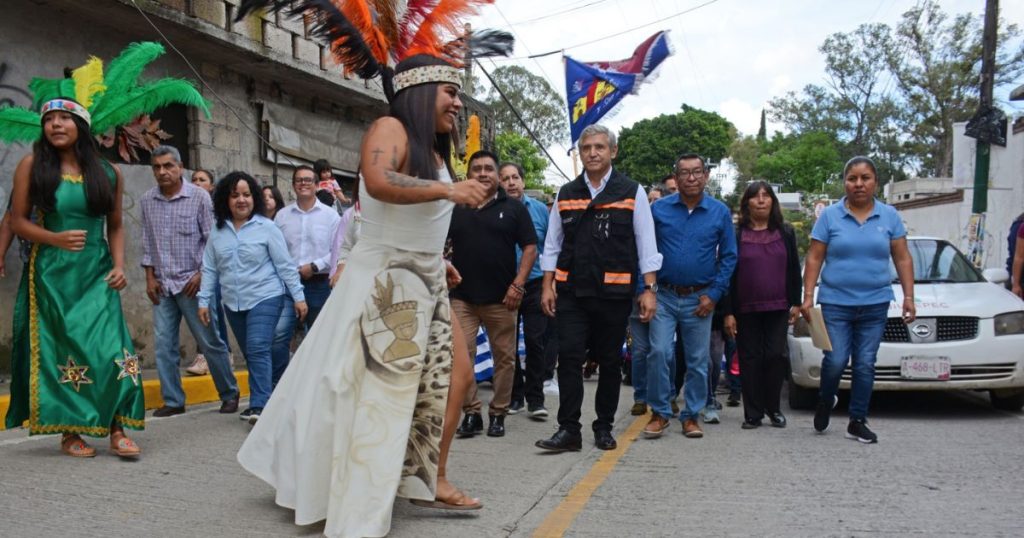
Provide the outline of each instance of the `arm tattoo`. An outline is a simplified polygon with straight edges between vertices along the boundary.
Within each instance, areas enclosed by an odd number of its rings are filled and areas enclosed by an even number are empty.
[[[384,153],[384,151],[378,148],[372,151],[373,158],[372,165],[377,165],[379,156]]]
[[[396,170],[397,170],[399,166],[398,151],[398,147],[393,145],[393,149],[391,163],[391,167]]]
[[[385,175],[389,183],[394,186],[405,188],[428,188],[437,183],[438,182],[420,179],[392,171],[386,171]]]

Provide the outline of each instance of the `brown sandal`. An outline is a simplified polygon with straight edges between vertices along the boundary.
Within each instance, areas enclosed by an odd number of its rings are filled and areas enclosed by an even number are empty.
[[[85,442],[78,434],[64,434],[61,441],[61,451],[72,457],[83,458],[90,458],[96,456],[96,450]]]
[[[111,433],[111,442],[110,451],[120,457],[125,458],[137,458],[141,453],[141,449],[129,438],[121,431]]]
[[[461,511],[469,511],[482,509],[483,505],[479,500],[475,500],[468,497],[461,491],[456,489],[454,495],[448,499],[444,500],[436,496],[434,501],[418,499],[410,499],[411,503],[417,506],[428,508]]]

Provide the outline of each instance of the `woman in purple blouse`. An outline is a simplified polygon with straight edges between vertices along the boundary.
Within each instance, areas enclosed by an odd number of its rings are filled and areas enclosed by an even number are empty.
[[[725,308],[724,332],[736,339],[739,357],[745,419],[741,428],[752,429],[759,427],[766,415],[773,427],[786,427],[786,419],[780,409],[780,392],[787,370],[787,327],[800,314],[801,294],[801,275],[794,229],[784,221],[778,200],[771,186],[761,180],[748,185],[740,201],[740,215],[737,232],[738,258]]]

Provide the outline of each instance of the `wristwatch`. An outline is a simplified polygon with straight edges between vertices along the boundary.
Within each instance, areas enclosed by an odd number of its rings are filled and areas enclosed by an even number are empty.
[[[643,288],[646,292],[648,290],[656,294],[657,294],[659,288],[657,283],[656,282],[652,284],[645,284]]]

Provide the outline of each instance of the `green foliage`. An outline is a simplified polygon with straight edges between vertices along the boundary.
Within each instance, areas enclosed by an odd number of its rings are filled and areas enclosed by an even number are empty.
[[[544,78],[533,74],[523,67],[516,65],[498,67],[490,75],[533,132],[546,147],[568,139],[568,122],[565,102]],[[489,91],[484,103],[494,111],[496,130],[500,133],[517,133],[523,135],[528,134],[510,108],[493,87]]]
[[[514,162],[519,164],[523,167],[525,174],[524,181],[527,189],[544,189],[543,177],[548,161],[542,156],[540,151],[531,139],[514,132],[501,132],[495,139],[496,152],[502,162]]]
[[[794,227],[799,255],[801,259],[805,256],[810,244],[810,235],[814,224],[813,215],[805,211],[783,210],[784,220]]]
[[[982,18],[972,14],[946,15],[934,0],[926,0],[904,13],[895,28],[884,24],[863,24],[851,32],[831,34],[819,48],[825,59],[825,85],[807,85],[801,92],[790,92],[769,102],[769,117],[783,123],[793,133],[821,132],[831,135],[837,140],[840,155],[845,158],[860,154],[872,156],[879,166],[879,183],[906,178],[906,169],[916,167],[921,175],[950,176],[952,171],[952,124],[969,119],[977,111],[982,47]],[[1021,33],[1016,25],[1004,25],[998,34],[996,87],[1012,83],[1024,74],[1024,45],[1019,39]]]
[[[735,126],[719,114],[698,109],[684,104],[681,112],[670,115],[663,114],[654,118],[642,120],[620,132],[618,142],[618,155],[614,165],[632,179],[646,185],[658,183],[666,174],[670,173],[676,156],[688,152],[697,153],[714,162],[718,162],[725,157],[736,135]]]
[[[830,181],[834,183],[840,174],[844,163],[840,155],[837,142],[832,134],[818,132],[810,132],[801,134],[783,135],[778,133],[769,141],[764,144],[756,160],[754,171],[757,177],[772,183],[782,183],[784,192],[823,192]]]

